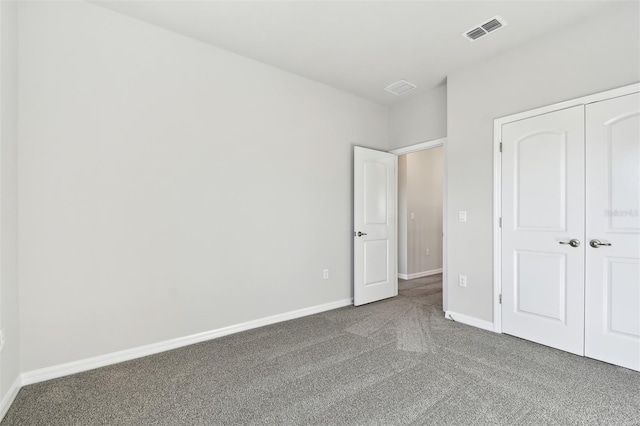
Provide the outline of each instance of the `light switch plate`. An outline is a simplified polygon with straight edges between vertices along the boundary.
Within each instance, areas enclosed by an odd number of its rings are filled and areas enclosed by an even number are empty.
[[[467,212],[465,211],[459,211],[459,222],[466,222],[467,220]]]

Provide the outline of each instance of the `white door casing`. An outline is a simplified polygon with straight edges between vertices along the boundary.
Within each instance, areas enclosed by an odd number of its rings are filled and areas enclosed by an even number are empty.
[[[398,292],[397,269],[396,213],[397,187],[397,156],[384,152],[358,147],[354,147],[354,305],[360,305],[395,296]]]
[[[585,355],[597,359],[640,371],[640,93],[628,95],[586,105],[586,243]],[[605,244],[595,248],[589,245],[593,239]]]
[[[577,354],[584,353],[584,214],[584,106],[577,106],[502,125],[502,177],[502,332]],[[578,240],[581,244],[576,247],[568,244],[572,240]]]

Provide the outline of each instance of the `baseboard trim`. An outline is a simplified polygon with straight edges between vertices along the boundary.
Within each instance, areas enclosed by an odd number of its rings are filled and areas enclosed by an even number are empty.
[[[166,351],[214,339],[228,335],[281,322],[299,318],[339,308],[354,304],[352,299],[345,299],[327,303],[271,316],[234,325],[178,338],[89,358],[26,372],[22,374],[21,382],[23,386],[69,375],[155,354]]]
[[[443,272],[442,268],[438,269],[437,269],[426,271],[410,274],[403,274],[399,273],[398,278],[405,280],[409,280],[424,277],[433,275],[438,274]]]
[[[21,376],[19,374],[12,384],[7,393],[0,403],[0,421],[2,421],[16,397],[18,393],[22,386]]]
[[[477,319],[477,318],[454,312],[450,311],[445,311],[445,318],[451,320],[482,329],[494,332],[494,324],[488,321]]]

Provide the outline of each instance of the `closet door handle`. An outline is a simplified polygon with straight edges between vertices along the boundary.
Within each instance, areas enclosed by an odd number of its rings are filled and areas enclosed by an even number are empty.
[[[559,244],[565,244],[575,248],[580,246],[580,241],[576,239],[572,239],[568,242],[566,242],[560,241]]]
[[[594,248],[598,248],[602,246],[610,246],[613,244],[609,243],[604,243],[596,239],[594,239],[590,241],[590,246]]]

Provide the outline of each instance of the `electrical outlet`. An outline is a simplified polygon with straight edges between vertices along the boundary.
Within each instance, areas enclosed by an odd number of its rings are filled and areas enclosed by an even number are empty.
[[[323,279],[329,279],[329,269],[324,269],[323,272]]]
[[[426,249],[426,256],[429,256],[430,254],[430,250],[428,249]]]
[[[463,275],[459,275],[459,286],[463,287],[467,287],[467,277]]]

